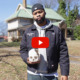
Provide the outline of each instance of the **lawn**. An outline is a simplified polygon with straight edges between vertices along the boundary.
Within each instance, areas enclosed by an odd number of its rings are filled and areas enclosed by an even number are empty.
[[[80,56],[80,40],[74,41],[75,40],[71,41],[67,41],[68,48],[69,52],[69,54],[76,56]]]
[[[80,40],[75,41],[75,40],[71,41],[67,41],[68,50],[70,55],[70,60],[75,61],[80,61]]]
[[[17,50],[19,50],[19,46],[17,47],[9,47],[9,49],[4,48],[0,48],[0,80],[27,80],[27,74],[26,69],[27,65],[23,62],[19,54],[19,52],[12,52],[8,50],[14,50],[12,51]],[[80,80],[80,64],[76,63],[71,63],[70,66],[70,71],[69,80]],[[80,48],[79,45],[80,47],[80,41],[67,41],[67,42],[69,49],[69,54],[75,56],[80,56],[80,50],[79,52]],[[77,61],[79,61],[80,63],[80,58],[74,58],[70,57],[70,60]],[[58,70],[59,76],[59,80],[60,80],[60,69]]]
[[[0,80],[26,80],[27,75],[26,70],[26,65],[22,60],[18,52],[16,53],[2,53],[4,54],[0,53],[1,54],[0,57]]]

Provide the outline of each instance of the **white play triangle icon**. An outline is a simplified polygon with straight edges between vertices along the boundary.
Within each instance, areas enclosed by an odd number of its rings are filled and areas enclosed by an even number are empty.
[[[43,42],[39,40],[39,44],[40,46]]]

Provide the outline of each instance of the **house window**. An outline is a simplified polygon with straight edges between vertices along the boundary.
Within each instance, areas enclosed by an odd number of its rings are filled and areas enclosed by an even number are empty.
[[[9,33],[9,37],[13,37],[13,32],[11,30]]]
[[[10,31],[9,33],[9,37],[16,37],[17,35],[17,31]]]
[[[22,37],[24,33],[24,30],[20,30],[20,36]]]
[[[27,19],[28,20],[22,19],[20,19],[20,24],[19,22],[20,26],[22,26],[31,25],[33,20]]]
[[[17,35],[17,31],[13,31],[13,36],[16,37]]]

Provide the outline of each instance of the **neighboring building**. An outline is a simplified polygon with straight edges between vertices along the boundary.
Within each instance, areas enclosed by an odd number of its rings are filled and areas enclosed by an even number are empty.
[[[33,18],[31,10],[31,6],[27,5],[26,4],[26,0],[23,0],[23,5],[21,4],[19,4],[14,14],[6,20],[8,24],[8,42],[11,42],[12,40],[12,38],[21,39],[24,32],[27,27],[31,27],[29,26],[32,25],[33,21]],[[67,25],[66,27],[66,24],[64,22],[65,19],[53,10],[49,8],[45,8],[46,14],[46,18],[50,20],[51,20],[51,21],[53,24],[58,26],[61,21],[63,21],[62,24],[62,26],[60,26],[63,31],[65,35],[66,38]]]
[[[8,37],[6,36],[0,36],[0,42],[3,42],[4,40],[7,41],[8,39]]]

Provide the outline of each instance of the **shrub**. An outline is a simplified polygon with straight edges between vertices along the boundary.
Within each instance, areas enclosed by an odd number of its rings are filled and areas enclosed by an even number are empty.
[[[15,42],[19,42],[21,40],[18,38],[12,37],[12,41]]]
[[[74,38],[80,40],[80,25],[78,26],[76,26],[74,30]]]

